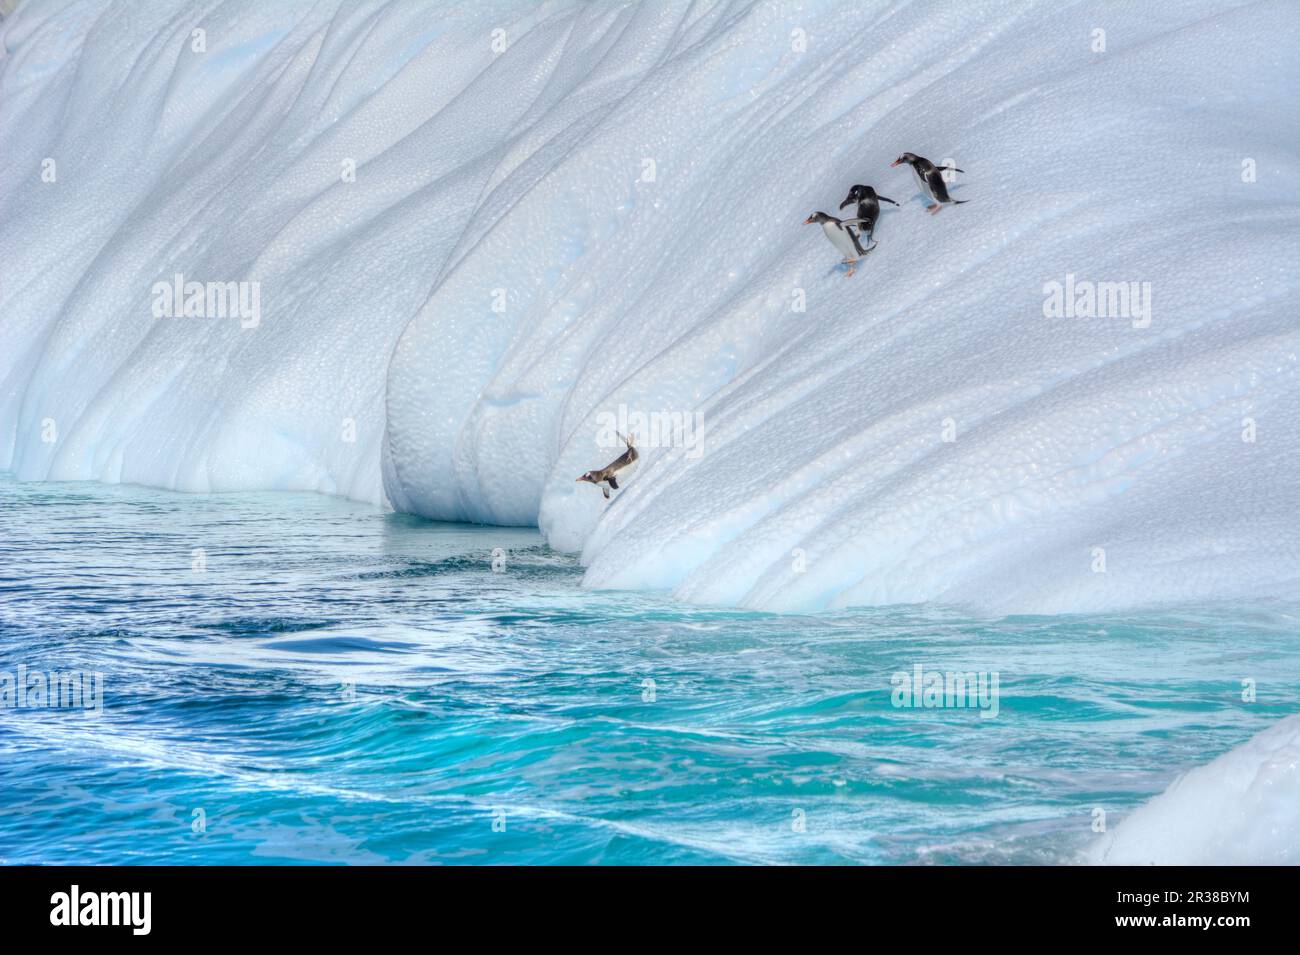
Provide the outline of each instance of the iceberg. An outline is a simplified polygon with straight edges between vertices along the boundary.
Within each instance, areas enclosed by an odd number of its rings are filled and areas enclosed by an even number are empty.
[[[1126,865],[1293,865],[1300,861],[1300,714],[1282,719],[1242,745],[1178,778],[1166,791],[1132,813],[1091,848],[1091,862]]]
[[[786,611],[919,601],[957,602],[1000,612],[1090,611],[1165,601],[1300,595],[1300,322],[1297,304],[1300,62],[1278,53],[1300,45],[1300,10],[1288,2],[1147,4],[643,3],[178,2],[145,4],[26,0],[0,22],[0,329],[0,466],[25,479],[124,481],[194,492],[307,488],[437,519],[539,527],[553,548],[581,553],[588,587],[667,589],[684,601]],[[809,212],[831,212],[858,181],[896,199],[875,228],[878,245],[847,281]],[[967,204],[927,216],[909,173],[889,164],[906,149],[965,169],[948,187]],[[641,461],[610,502],[574,477],[613,460],[609,421],[636,425]],[[204,305],[225,291],[259,305],[257,320]]]

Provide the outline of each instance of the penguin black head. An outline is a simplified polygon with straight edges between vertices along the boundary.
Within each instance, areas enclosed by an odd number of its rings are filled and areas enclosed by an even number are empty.
[[[904,152],[891,164],[891,168],[906,163],[913,166],[921,157],[911,152]]]
[[[823,223],[834,218],[825,213],[820,211],[812,213],[805,221],[804,224]]]
[[[849,205],[874,197],[875,193],[873,188],[865,185],[858,184],[851,187],[845,200],[840,204],[839,208],[842,209]]]

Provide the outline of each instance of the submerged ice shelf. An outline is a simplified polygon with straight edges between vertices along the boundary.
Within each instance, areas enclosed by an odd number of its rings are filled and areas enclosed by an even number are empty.
[[[1296,596],[1300,533],[1296,202],[1300,11],[1281,3],[963,5],[830,3],[474,4],[261,2],[126,4],[47,0],[23,4],[0,28],[0,136],[7,162],[0,188],[0,465],[24,478],[129,481],[186,490],[313,489],[442,519],[539,526],[553,547],[582,553],[590,587],[667,588],[684,600],[794,610],[938,599],[1013,611],[1087,610],[1186,598]],[[603,414],[699,415],[699,449],[651,446],[611,504],[573,478],[618,454],[596,443]],[[869,182],[904,203],[883,213],[876,249],[848,282],[806,215],[834,209],[853,182]],[[151,288],[178,274],[200,282],[259,282],[261,321],[153,316]],[[1046,316],[1047,287],[1127,282],[1149,289],[1147,314]],[[926,217],[906,171],[887,166],[905,148],[962,166],[954,194],[971,203]]]

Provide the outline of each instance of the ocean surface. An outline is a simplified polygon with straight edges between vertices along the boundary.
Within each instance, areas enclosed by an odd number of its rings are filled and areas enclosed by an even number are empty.
[[[1297,607],[1281,605],[1187,607],[1123,615],[980,619],[953,608],[915,606],[794,616],[683,606],[663,595],[583,591],[577,558],[549,551],[535,531],[431,523],[317,495],[284,493],[195,496],[128,486],[22,483],[0,476],[0,674],[102,673],[102,711],[29,705],[0,708],[0,863],[1030,863],[1079,861],[1101,809],[1111,826],[1186,769],[1206,762],[1300,707]],[[982,673],[996,706],[897,707],[896,674],[913,674]],[[1254,680],[1256,701],[1242,702],[1242,680]]]

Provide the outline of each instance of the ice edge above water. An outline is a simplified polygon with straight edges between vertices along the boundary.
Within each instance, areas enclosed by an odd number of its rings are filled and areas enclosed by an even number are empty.
[[[1206,765],[1190,770],[1159,795],[1127,817],[1092,849],[1090,861],[1119,865],[1294,865],[1300,863],[1300,714],[1281,721]]]

